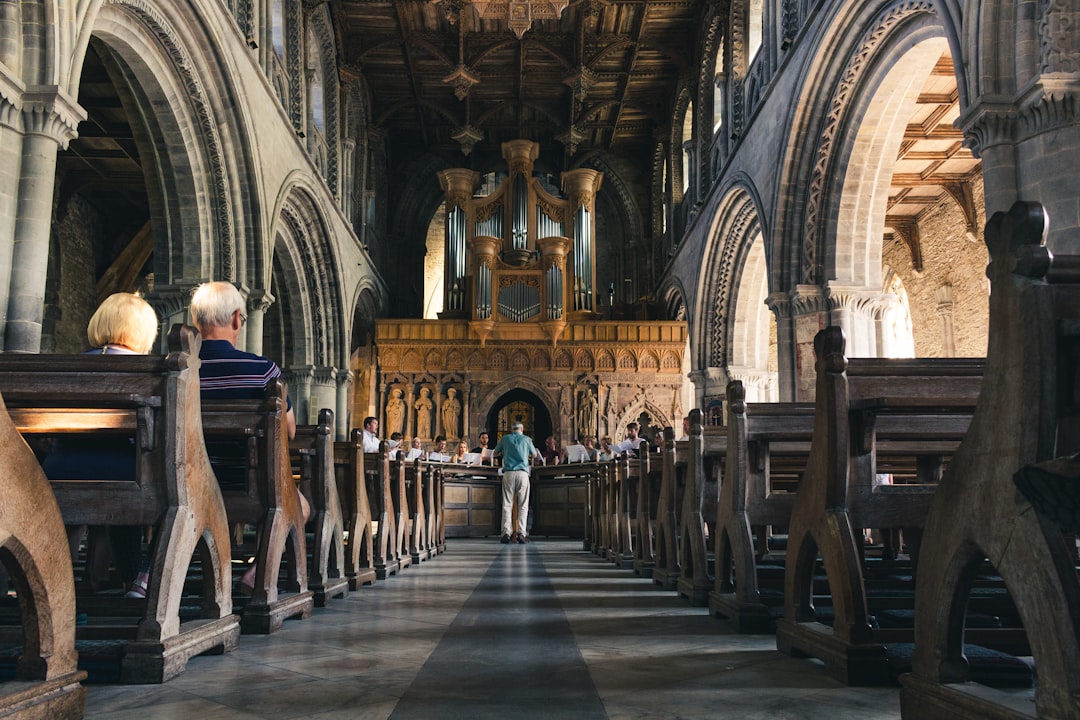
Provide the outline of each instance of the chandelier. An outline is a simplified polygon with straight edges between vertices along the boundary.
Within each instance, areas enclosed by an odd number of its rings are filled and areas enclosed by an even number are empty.
[[[471,4],[483,19],[506,19],[508,26],[520,40],[531,27],[533,20],[558,19],[569,4],[568,0],[430,0],[435,3],[442,3],[444,12],[448,20],[453,24],[457,22],[464,5]]]

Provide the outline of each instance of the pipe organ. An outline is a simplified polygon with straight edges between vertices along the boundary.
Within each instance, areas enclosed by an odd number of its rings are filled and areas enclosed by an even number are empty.
[[[523,339],[536,333],[556,344],[569,320],[598,319],[595,288],[595,230],[594,199],[603,179],[600,171],[584,168],[561,173],[562,198],[548,190],[532,170],[540,147],[534,142],[516,139],[501,146],[510,172],[486,197],[473,195],[482,177],[475,171],[455,167],[438,173],[446,198],[446,245],[443,319],[468,319],[471,334],[483,344],[489,339]]]

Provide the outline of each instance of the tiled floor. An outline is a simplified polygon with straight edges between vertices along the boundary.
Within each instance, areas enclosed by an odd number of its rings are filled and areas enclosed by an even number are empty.
[[[450,541],[446,554],[331,604],[305,621],[290,621],[274,636],[242,636],[239,649],[227,655],[195,658],[184,674],[161,686],[89,686],[86,718],[135,719],[320,718],[470,718],[696,718],[864,720],[900,718],[897,688],[847,688],[828,678],[819,664],[778,654],[772,636],[738,636],[700,609],[582,550],[580,542],[542,540],[523,546],[486,541]]]

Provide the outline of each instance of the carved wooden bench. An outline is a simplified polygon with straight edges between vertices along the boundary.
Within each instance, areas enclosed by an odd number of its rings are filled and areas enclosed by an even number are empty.
[[[85,690],[80,683],[87,674],[77,669],[75,634],[76,605],[74,579],[62,516],[53,492],[34,455],[22,440],[0,398],[0,516],[0,552],[17,596],[22,621],[20,628],[5,628],[4,639],[23,648],[17,662],[14,680],[0,683],[0,715],[23,717],[81,718],[84,712]]]
[[[821,330],[815,338],[817,381],[813,438],[807,468],[800,481],[789,527],[784,590],[785,614],[777,623],[777,647],[783,652],[821,658],[832,676],[848,684],[894,683],[885,659],[884,639],[898,641],[902,638],[875,630],[868,606],[862,559],[863,528],[922,528],[936,487],[934,470],[956,450],[968,427],[982,383],[985,361],[974,359],[933,359],[901,360],[844,358],[844,335],[838,326]],[[834,617],[831,628],[819,622],[814,603],[814,582],[819,552],[826,570]],[[878,484],[879,464],[886,459],[891,470],[916,476],[911,484]]]
[[[1052,259],[1044,245],[1046,214],[1039,204],[1019,202],[1007,213],[996,213],[985,228],[990,259],[990,328],[985,387],[969,431],[939,484],[925,527],[915,598],[916,640],[911,674],[902,676],[901,707],[904,719],[971,718],[1080,718],[1080,585],[1076,568],[1074,538],[1067,538],[1061,528],[1038,514],[1018,491],[1012,477],[1021,467],[1080,450],[1080,385],[1077,381],[1080,350],[1080,257],[1060,255]],[[962,623],[971,592],[971,570],[987,557],[1005,582],[1022,618],[1038,676],[1034,702],[972,683],[964,647],[967,637]]]
[[[693,408],[690,414],[689,440],[675,443],[675,454],[685,458],[685,487],[683,498],[679,547],[679,562],[680,572],[677,584],[678,594],[695,606],[705,606],[708,602],[708,595],[713,586],[708,549],[708,539],[714,537],[719,483],[715,476],[718,460],[722,460],[724,454],[706,456],[701,411]]]
[[[615,471],[612,475],[608,493],[609,517],[609,544],[606,549],[607,559],[618,567],[632,567],[635,554],[632,510],[636,505],[639,480],[639,463],[632,460],[624,454],[615,460]]]
[[[775,626],[769,604],[763,601],[757,568],[758,561],[768,554],[768,529],[774,526],[787,526],[794,506],[798,480],[806,468],[814,425],[814,403],[746,403],[743,383],[735,379],[727,387],[727,439],[726,470],[717,510],[715,540],[717,566],[713,590],[709,595],[710,614],[727,618],[738,632],[772,632]]]
[[[385,442],[382,442],[378,453],[363,453],[363,470],[368,491],[368,498],[371,505],[371,517],[374,524],[373,539],[373,562],[377,578],[381,580],[398,573],[402,568],[402,528],[400,533],[398,521],[400,501],[398,497],[398,476],[404,484],[404,466],[400,458],[391,461]],[[362,451],[361,430],[355,429],[349,442]]]
[[[335,442],[333,446],[335,479],[339,498],[341,502],[346,535],[344,568],[350,591],[354,591],[362,586],[374,583],[377,578],[375,563],[376,550],[372,528],[372,514],[361,434],[362,430],[354,430],[349,440]]]
[[[322,608],[330,598],[343,598],[347,595],[349,582],[345,575],[344,538],[344,520],[335,478],[334,453],[334,415],[332,410],[324,408],[319,411],[317,425],[297,426],[295,436],[289,443],[290,457],[294,470],[301,477],[301,487],[311,504],[313,535],[308,572],[308,586],[314,594],[315,605]]]
[[[203,430],[222,492],[230,526],[253,525],[256,531],[256,546],[253,553],[256,567],[254,589],[250,597],[236,597],[233,602],[242,607],[241,628],[244,633],[269,634],[278,630],[285,619],[310,617],[314,606],[313,592],[308,588],[305,521],[289,460],[287,430],[285,420],[286,405],[284,385],[278,378],[267,383],[264,398],[249,400],[207,400],[202,403]],[[246,554],[246,548],[238,547],[236,555]]]
[[[650,452],[650,445],[643,440],[636,456],[628,458],[629,474],[629,481],[628,489],[631,495],[633,511],[630,519],[632,536],[631,541],[633,553],[633,569],[636,575],[652,579],[656,561],[656,548],[659,518],[657,514],[663,487],[663,467],[662,458],[655,453]]]
[[[407,498],[405,524],[405,549],[413,564],[418,564],[431,558],[431,549],[428,543],[427,487],[430,483],[430,476],[434,473],[431,464],[419,459],[405,463],[405,490]]]
[[[675,590],[681,573],[679,543],[682,504],[685,488],[685,460],[680,464],[675,445],[673,429],[669,427],[664,429],[664,443],[660,453],[652,452],[651,446],[649,454],[653,460],[658,460],[658,473],[649,473],[650,484],[659,479],[656,507],[655,540],[655,560],[651,575],[653,583],[667,590]],[[643,441],[642,448],[647,446]]]
[[[222,652],[236,648],[240,627],[230,599],[229,533],[222,499],[202,441],[198,379],[200,341],[195,330],[177,325],[169,336],[169,356],[71,355],[0,355],[0,385],[15,425],[23,435],[62,438],[134,438],[131,447],[135,479],[78,480],[55,477],[51,483],[65,523],[70,526],[93,525],[154,526],[156,538],[146,599],[82,596],[78,602],[80,611],[107,618],[79,630],[79,639],[126,641],[120,665],[121,682],[161,683],[184,671],[189,657],[206,652]],[[194,557],[202,563],[197,617],[180,620],[189,566]],[[137,626],[120,617],[138,617]]]

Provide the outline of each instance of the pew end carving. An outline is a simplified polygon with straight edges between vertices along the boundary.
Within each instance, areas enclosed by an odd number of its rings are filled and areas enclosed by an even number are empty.
[[[372,528],[372,511],[362,441],[362,430],[356,429],[348,440],[335,442],[333,446],[335,479],[339,498],[342,504],[343,520],[346,532],[345,553],[345,575],[351,592],[365,585],[373,584],[377,578],[375,563],[375,540]]]
[[[312,515],[309,522],[314,530],[308,569],[308,587],[312,590],[316,607],[324,607],[329,599],[346,597],[350,585],[344,571],[344,523],[335,475],[333,442],[334,416],[332,409],[322,408],[319,412],[316,426],[297,426],[294,438],[289,442],[290,456],[294,471],[299,471],[302,490],[311,503]]]
[[[710,575],[706,536],[706,515],[709,505],[706,495],[708,488],[717,493],[717,483],[707,483],[706,474],[701,410],[691,409],[689,438],[685,446],[685,488],[683,498],[679,547],[680,561],[680,574],[677,585],[678,593],[694,606],[707,606],[708,595],[713,586],[713,579]],[[667,438],[665,429],[665,445],[671,444],[673,456],[678,446]],[[716,500],[713,496],[711,505],[715,513]],[[676,469],[672,461],[672,473]],[[665,460],[665,472],[668,464]]]
[[[1035,512],[1013,482],[1013,474],[1022,467],[1077,450],[1074,380],[1078,368],[1069,349],[1080,314],[1080,257],[1052,257],[1044,246],[1047,218],[1038,203],[1017,202],[1008,213],[997,212],[986,226],[991,296],[987,376],[994,379],[984,391],[967,437],[943,476],[926,524],[916,592],[916,642],[912,673],[902,676],[901,707],[904,719],[1080,717],[1080,590],[1073,548],[1068,547],[1062,529]],[[1039,677],[1034,704],[972,682],[964,647],[963,617],[971,589],[972,567],[985,557],[991,561],[1015,599]]]

